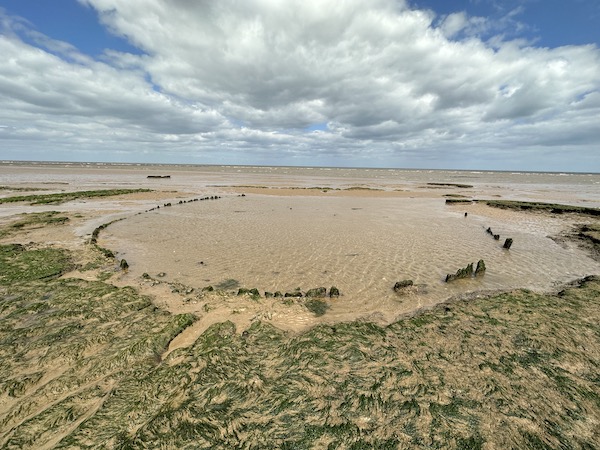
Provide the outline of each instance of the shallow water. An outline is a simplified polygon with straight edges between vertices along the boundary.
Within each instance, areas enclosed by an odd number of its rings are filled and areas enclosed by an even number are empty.
[[[600,272],[600,265],[572,246],[566,249],[549,239],[574,222],[588,220],[494,209],[480,205],[447,206],[443,195],[461,195],[478,199],[497,198],[554,202],[594,207],[600,207],[600,174],[573,174],[422,170],[220,166],[172,166],[121,164],[4,163],[0,163],[0,185],[35,186],[53,191],[103,188],[142,187],[161,192],[161,199],[173,195],[174,207],[136,214],[153,206],[152,201],[131,202],[128,213],[109,199],[66,203],[49,209],[105,211],[80,228],[84,236],[100,223],[122,217],[128,218],[103,230],[100,242],[128,260],[131,280],[145,272],[153,275],[166,271],[166,280],[179,282],[199,288],[235,278],[241,286],[266,291],[286,291],[336,285],[342,292],[342,297],[334,302],[326,318],[344,320],[376,314],[388,322],[400,314],[444,300],[449,297],[482,290],[524,288],[547,290],[560,283]],[[232,186],[251,186],[346,189],[357,186],[381,190],[390,195],[381,197],[378,191],[348,191],[292,190],[282,197],[277,189],[253,190],[261,193],[240,197],[232,193]],[[486,260],[487,272],[482,278],[445,283],[444,276],[480,259]],[[190,197],[219,194],[223,199],[178,205],[179,192],[188,192]],[[396,280],[412,279],[418,288],[401,297],[391,290]],[[42,208],[22,204],[1,205],[0,217]],[[501,248],[506,237],[515,239],[510,252]],[[496,241],[484,231],[489,226],[502,237]],[[433,186],[428,183],[466,184],[473,187]],[[147,175],[168,175],[169,179],[147,179]],[[0,195],[14,195],[8,190]]]
[[[471,213],[465,218],[462,209],[445,205],[443,199],[411,198],[319,197],[254,195],[246,197],[227,196],[219,200],[191,203],[142,214],[110,226],[102,236],[106,244],[128,260],[133,274],[166,272],[166,280],[179,282],[199,288],[209,285],[215,286],[228,279],[238,279],[240,286],[267,291],[291,291],[298,287],[305,291],[314,287],[336,285],[344,295],[334,303],[327,318],[339,320],[379,314],[390,320],[402,313],[439,302],[451,296],[476,291],[523,287],[538,290],[548,290],[557,282],[565,282],[599,271],[599,265],[577,250],[563,248],[546,236],[558,229],[557,223],[541,215],[507,213],[495,218]],[[480,259],[486,261],[487,273],[481,278],[444,283],[445,275]],[[394,282],[411,278],[417,286],[417,291],[401,297],[392,290]],[[507,236],[515,240],[509,252],[501,247]],[[502,239],[496,242],[485,230],[489,225]]]

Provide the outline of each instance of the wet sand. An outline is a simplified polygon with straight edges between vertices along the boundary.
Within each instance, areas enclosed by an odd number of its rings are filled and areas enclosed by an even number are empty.
[[[496,209],[478,203],[446,205],[445,198],[491,198],[548,199],[563,198],[568,204],[595,203],[593,186],[582,200],[579,194],[566,195],[575,189],[534,185],[527,192],[525,183],[479,183],[474,188],[450,183],[448,179],[399,180],[393,177],[342,176],[333,171],[306,174],[299,169],[283,175],[230,167],[219,172],[178,168],[171,179],[147,179],[147,174],[165,173],[170,167],[16,167],[4,168],[0,173],[14,187],[33,186],[48,192],[85,189],[135,187],[151,188],[154,192],[69,202],[60,205],[32,206],[24,204],[0,204],[0,220],[25,212],[56,210],[74,215],[69,228],[34,230],[24,238],[81,250],[97,226],[122,218],[101,232],[99,244],[114,251],[118,260],[125,258],[129,264],[128,273],[116,272],[110,282],[120,286],[131,285],[150,295],[159,306],[175,313],[190,312],[202,318],[187,333],[200,333],[212,324],[230,319],[242,329],[257,320],[266,319],[283,330],[301,331],[318,324],[361,319],[386,325],[405,315],[457,297],[486,292],[526,288],[540,292],[553,290],[557,285],[600,272],[600,265],[575,245],[559,244],[551,239],[581,221],[580,217],[569,215],[552,216]],[[322,286],[340,288],[341,297],[327,300],[329,311],[319,318],[306,309],[302,300],[269,299],[252,300],[234,295],[239,287],[259,289],[260,293],[302,291]],[[480,259],[486,260],[487,271],[484,277],[445,283],[444,276]],[[416,286],[400,296],[392,290],[394,282],[410,278]],[[225,286],[228,280],[235,280],[217,294],[204,292],[202,288]],[[516,241],[510,251],[502,250],[502,243],[508,236]],[[502,236],[497,242],[484,231],[489,227]],[[186,203],[190,199],[218,196],[218,200]],[[2,196],[19,194],[5,189]]]
[[[598,440],[598,278],[591,278],[566,288],[561,282],[600,272],[596,261],[570,242],[550,239],[579,223],[598,223],[598,217],[493,209],[481,203],[446,205],[446,195],[532,200],[564,198],[566,203],[592,205],[599,200],[594,185],[546,188],[518,183],[479,183],[478,188],[434,187],[425,179],[402,182],[397,179],[305,176],[295,171],[292,177],[261,173],[188,172],[173,179],[149,182],[145,176],[156,169],[35,167],[0,167],[0,197],[25,194],[12,188],[35,187],[39,194],[69,190],[149,187],[154,192],[74,201],[56,205],[0,204],[0,244],[25,244],[22,249],[4,245],[2,276],[18,280],[0,285],[3,318],[1,359],[0,446],[8,448],[148,447],[181,448],[202,444],[206,448],[314,447],[329,442],[335,447],[404,448],[522,448],[545,445],[555,448],[591,448]],[[263,290],[307,288],[336,283],[344,295],[326,302],[331,308],[319,318],[308,309],[304,299],[272,299],[237,296],[231,286],[219,292],[202,292],[202,286],[221,283],[226,278]],[[483,256],[489,268],[484,277],[445,285],[443,275]],[[13,230],[10,225],[45,210],[69,219],[59,223],[35,222]],[[117,251],[117,259],[107,259],[89,242],[95,228],[117,220],[99,233],[99,244]],[[412,277],[417,286],[401,297],[391,289],[394,280]],[[487,226],[516,242],[509,252],[484,231]],[[554,296],[513,289],[524,286],[539,292],[555,291]],[[118,268],[121,257],[130,261],[128,272]],[[495,297],[485,293],[498,289],[512,291]],[[187,202],[209,195],[220,199]],[[64,274],[53,279],[53,264]],[[439,179],[450,183],[465,174]]]
[[[360,197],[269,196],[223,197],[219,200],[174,206],[134,217],[111,225],[102,236],[101,245],[114,250],[130,264],[129,278],[133,281],[145,274],[165,273],[161,280],[191,286],[197,291],[207,286],[217,287],[232,279],[238,283],[226,292],[235,293],[239,287],[256,288],[261,292],[292,292],[297,288],[304,292],[312,288],[336,286],[343,295],[330,301],[331,308],[321,321],[346,321],[366,319],[390,324],[401,315],[432,306],[449,298],[475,292],[526,288],[539,291],[550,290],[558,283],[564,283],[600,271],[599,265],[579,249],[562,247],[547,236],[561,232],[569,220],[507,212],[492,218],[472,207],[469,217],[464,217],[465,206],[448,206],[440,198],[392,199],[366,196],[364,191]],[[278,300],[267,306],[279,327],[296,329],[312,325],[314,321],[310,314],[291,314],[276,307]],[[487,263],[486,276],[448,283],[444,282],[446,275],[481,259]],[[407,279],[414,281],[414,288],[401,296],[392,290],[395,282]],[[515,242],[509,252],[503,249],[502,244],[508,236]],[[489,226],[503,238],[497,241],[485,232]]]

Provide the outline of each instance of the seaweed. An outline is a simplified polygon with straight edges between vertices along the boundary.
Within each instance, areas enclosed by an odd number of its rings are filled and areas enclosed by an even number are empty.
[[[549,212],[554,214],[573,213],[583,215],[600,216],[600,208],[594,208],[578,206],[567,205],[539,202],[512,201],[504,200],[483,200],[483,202],[489,206],[504,209],[512,209],[528,211],[536,211]]]
[[[48,278],[41,275],[18,277],[0,286],[0,389],[7,399],[0,414],[0,447],[7,448],[240,448],[437,448],[478,449],[487,446],[522,448],[596,448],[598,440],[595,419],[600,412],[598,368],[600,364],[600,279],[591,276],[552,295],[519,290],[499,295],[457,301],[397,321],[386,327],[367,322],[322,324],[302,333],[289,334],[258,320],[242,333],[230,322],[214,324],[186,347],[171,348],[172,340],[197,320],[192,314],[173,315],[156,308],[151,299],[130,288],[121,288],[99,281]],[[15,244],[0,247],[0,260],[8,272],[28,273],[48,253]],[[72,257],[65,250],[51,249],[65,258],[57,267],[67,268]],[[307,303],[325,299],[305,297]]]
[[[311,311],[314,315],[318,317],[324,315],[330,307],[326,301],[316,298],[309,298],[305,303],[305,305],[309,311]]]
[[[24,282],[57,277],[67,272],[73,268],[69,253],[63,249],[45,248],[27,250],[25,246],[18,244],[9,244],[7,245],[0,245],[0,285],[9,285],[16,282]]]
[[[46,212],[32,213],[26,213],[19,215],[20,218],[0,229],[0,238],[9,236],[19,231],[30,229],[39,228],[50,225],[61,225],[66,223],[71,219],[57,211],[44,211]]]
[[[152,192],[148,189],[113,189],[109,190],[75,191],[50,194],[25,195],[21,196],[6,197],[0,198],[0,204],[4,203],[23,202],[28,202],[32,205],[51,204],[57,204],[79,199],[97,198],[99,197],[114,196],[134,193],[147,192]]]

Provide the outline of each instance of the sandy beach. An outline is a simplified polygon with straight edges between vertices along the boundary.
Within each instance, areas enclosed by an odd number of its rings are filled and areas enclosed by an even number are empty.
[[[588,206],[600,203],[596,178],[574,177],[580,188],[562,184],[562,177],[544,178],[539,174],[504,180],[496,173],[447,172],[403,173],[375,170],[220,167],[142,166],[17,164],[2,167],[2,185],[45,189],[32,194],[88,189],[146,188],[152,191],[119,196],[68,202],[55,206],[32,206],[21,203],[1,205],[0,216],[6,221],[18,214],[54,209],[74,216],[67,227],[35,229],[21,236],[21,242],[44,242],[85,253],[86,244],[97,226],[119,220],[101,231],[98,243],[129,263],[128,272],[117,272],[110,281],[120,286],[132,286],[151,296],[157,305],[173,313],[195,313],[201,317],[193,332],[200,333],[213,324],[230,319],[242,330],[252,322],[265,317],[280,329],[299,332],[317,324],[362,319],[384,325],[454,297],[522,288],[548,292],[567,282],[600,272],[600,265],[575,245],[553,240],[582,220],[574,215],[538,215],[489,207],[479,203],[446,204],[446,199],[518,198],[522,200],[560,201]],[[341,297],[331,300],[327,314],[317,318],[300,303],[264,297],[263,292],[288,292],[333,286],[341,290]],[[445,284],[445,276],[482,258],[488,265],[485,277]],[[236,294],[239,288],[257,288],[263,298],[258,302],[241,304]],[[392,290],[396,281],[411,279],[415,286],[400,295]],[[508,236],[518,243],[508,252],[501,245]],[[503,236],[496,242],[484,231],[490,227]],[[187,200],[212,197],[220,199],[193,203]],[[168,173],[169,179],[146,178]],[[208,287],[217,288],[218,294],[205,291]],[[531,176],[541,179],[529,185]],[[76,274],[90,278],[96,274]],[[559,180],[553,187],[549,181]]]
[[[569,430],[579,427],[585,443],[597,439],[598,407],[589,403],[589,392],[597,392],[587,379],[600,347],[590,340],[587,353],[561,360],[559,376],[553,349],[578,336],[589,340],[598,281],[577,281],[600,273],[598,257],[576,239],[582,224],[598,230],[599,215],[495,208],[484,203],[490,199],[560,202],[565,205],[591,207],[600,204],[599,175],[559,175],[443,172],[421,173],[280,168],[132,166],[96,166],[12,163],[0,165],[0,199],[28,195],[36,198],[0,204],[0,243],[6,256],[0,309],[6,322],[5,393],[0,396],[0,445],[9,448],[59,448],[82,445],[90,428],[101,429],[106,448],[117,448],[129,439],[143,447],[155,421],[135,406],[160,396],[158,385],[171,394],[159,403],[169,407],[171,420],[183,424],[199,413],[184,407],[179,396],[188,394],[218,405],[228,401],[255,414],[242,419],[227,415],[213,422],[223,437],[237,421],[257,425],[272,414],[275,428],[285,427],[287,406],[270,413],[254,411],[256,395],[265,395],[270,405],[285,401],[280,395],[282,367],[287,367],[289,381],[298,376],[307,396],[293,411],[315,408],[325,414],[308,420],[313,427],[322,419],[373,431],[366,440],[375,446],[376,436],[407,445],[418,437],[449,428],[457,432],[454,449],[462,438],[489,443],[486,448],[506,448],[540,433],[540,423],[550,413],[532,399],[512,404],[520,412],[531,401],[544,413],[516,422],[508,420],[499,430],[491,417],[512,417],[498,405],[490,380],[505,389],[518,378],[520,389],[544,390],[549,375],[558,384],[545,393],[554,403],[586,410],[581,419],[554,418]],[[222,440],[196,431],[208,447],[219,441],[222,449],[243,441],[251,448],[262,448],[256,435],[239,435]],[[48,196],[126,188],[128,193],[99,197],[83,196],[53,204],[35,202]],[[483,258],[488,266],[484,275],[445,283],[445,276]],[[556,302],[569,297],[588,299],[582,317]],[[587,393],[574,399],[560,389],[560,376],[569,378]],[[174,432],[164,448],[179,448],[186,440],[173,422],[165,428]],[[145,388],[154,392],[145,400],[136,400],[142,391],[130,384],[143,372]],[[275,442],[298,438],[303,434],[295,418],[291,432]],[[363,386],[381,375],[391,390]],[[528,370],[540,361],[529,351],[554,361],[534,372]],[[367,392],[393,396],[358,404]],[[451,361],[457,356],[468,369],[465,380]],[[334,385],[337,378],[353,387],[343,395]],[[405,409],[412,419],[393,416],[390,406]],[[190,387],[204,384],[214,390],[191,394]],[[395,292],[394,283],[410,279],[413,285]],[[469,415],[482,426],[465,423],[459,410]],[[439,370],[458,382],[436,381]],[[310,299],[309,290],[321,287],[327,292]],[[391,432],[402,423],[413,423],[399,435]],[[431,423],[431,419],[454,414],[451,421]],[[502,248],[505,238],[515,239],[510,251]],[[214,382],[211,374],[236,373]],[[507,354],[521,365],[506,367]],[[401,366],[397,379],[384,373]],[[495,414],[485,418],[492,401]],[[329,297],[332,285],[341,295]],[[573,439],[570,430],[559,439]],[[487,228],[502,236],[495,240]],[[63,424],[53,428],[45,420]],[[453,322],[452,333],[443,324]]]

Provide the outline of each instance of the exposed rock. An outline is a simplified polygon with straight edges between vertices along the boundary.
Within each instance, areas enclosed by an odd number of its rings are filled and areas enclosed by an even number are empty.
[[[270,298],[274,297],[274,294],[271,292],[265,291],[265,298]]]
[[[201,290],[204,292],[212,292],[214,291],[214,287],[210,285],[205,287]]]
[[[166,273],[165,272],[161,272],[159,273],[155,276],[160,277],[161,277],[161,278],[166,276]]]
[[[143,279],[149,279],[151,278],[149,274],[147,273],[143,273],[142,276]]]
[[[124,259],[123,258],[120,262],[120,266],[121,270],[126,271],[128,270],[129,266],[126,260]]]
[[[280,298],[284,296],[283,295],[281,291],[277,291],[274,293],[274,297],[276,298]]]
[[[494,234],[493,236],[495,240],[499,240],[500,239],[500,235],[498,234]]]
[[[507,249],[507,250],[511,248],[513,241],[513,239],[511,238],[507,238],[504,243],[503,248]]]

